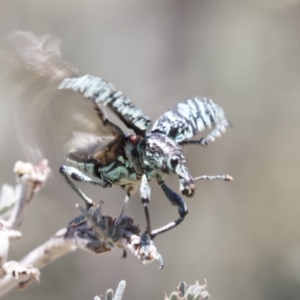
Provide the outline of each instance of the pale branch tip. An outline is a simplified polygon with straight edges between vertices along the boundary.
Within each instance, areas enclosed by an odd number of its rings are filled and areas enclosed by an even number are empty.
[[[30,203],[31,203],[35,196],[44,185],[51,171],[48,165],[48,161],[44,159],[39,164],[35,165],[29,163],[25,163],[20,161],[16,162],[14,168],[14,172],[16,175],[16,180],[20,186],[20,190],[19,199],[16,200],[14,207],[11,213],[10,217],[7,221],[6,225],[11,228],[16,228],[20,226],[24,218],[27,209]]]
[[[193,285],[191,285],[187,287],[186,283],[183,281],[180,282],[178,287],[177,287],[176,291],[172,292],[169,297],[168,297],[166,293],[164,295],[164,300],[207,300],[210,296],[209,292],[207,290],[207,281],[205,278],[204,281],[202,285],[200,285],[198,281]]]
[[[175,291],[171,292],[169,297],[165,291],[164,296],[164,300],[207,300],[211,297],[207,289],[207,281],[205,278],[201,286],[197,280],[195,284],[187,286],[187,284],[183,281],[180,282]],[[115,292],[111,289],[107,289],[105,296],[105,300],[121,300],[126,286],[126,281],[122,279],[119,283],[117,288]],[[93,300],[101,300],[100,296],[95,296]]]
[[[39,164],[35,165],[19,161],[15,163],[14,170],[16,177],[17,184],[15,188],[8,185],[3,185],[0,197],[0,280],[0,295],[2,295],[12,288],[13,286],[18,284],[20,289],[25,289],[31,282],[39,282],[40,272],[35,266],[21,262],[11,261],[7,261],[10,242],[18,239],[22,236],[21,232],[15,229],[21,225],[28,207],[34,197],[44,185],[50,173],[47,160],[42,160]]]
[[[115,292],[111,289],[108,289],[106,292],[105,296],[105,300],[121,300],[124,292],[125,290],[126,285],[126,281],[125,280],[121,280],[123,281],[120,281]],[[94,300],[101,300],[100,296],[96,296],[95,295]]]

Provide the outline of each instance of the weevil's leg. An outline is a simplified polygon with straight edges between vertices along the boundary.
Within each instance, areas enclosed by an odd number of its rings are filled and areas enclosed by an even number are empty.
[[[95,185],[98,185],[104,188],[109,187],[111,187],[111,183],[105,182],[101,180],[94,180],[89,177],[74,167],[68,166],[62,165],[64,166],[61,166],[59,171],[65,179],[68,184],[85,203],[87,208],[88,209],[94,205],[94,202],[83,193],[73,182],[70,178],[71,178],[76,181],[85,182]]]
[[[130,194],[131,193],[127,192],[124,200],[120,215],[119,216],[117,220],[117,224],[121,221],[125,211],[130,198]]]
[[[199,145],[205,147],[207,147],[208,144],[205,138],[201,138],[198,140],[192,140],[184,141],[179,143],[181,146],[186,145]]]
[[[214,175],[208,176],[210,175],[204,175],[194,178],[195,182],[197,180],[220,180],[229,181],[233,181],[233,177],[227,174],[223,175]]]
[[[165,184],[163,180],[158,180],[158,184],[160,185],[166,196],[168,198],[172,205],[174,205],[178,206],[179,218],[176,220],[162,227],[152,231],[150,235],[152,239],[156,236],[169,230],[175,227],[182,222],[186,215],[187,215],[188,211],[185,201],[181,198],[181,196],[176,193],[172,190]]]
[[[102,110],[100,106],[95,102],[93,102],[93,105],[96,112],[103,124],[103,126],[109,127],[111,130],[113,135],[124,135],[124,133],[121,128],[120,128],[116,125],[110,121],[109,120],[104,110]]]
[[[159,269],[161,269],[164,267],[164,263],[163,259],[161,255],[157,250],[155,246],[151,235],[147,232],[146,232],[142,234],[140,240],[140,244],[139,255],[143,262],[144,263],[150,262],[154,260],[152,259],[156,259],[159,260],[160,264]]]
[[[226,131],[226,127],[232,126],[230,122],[227,120],[223,120],[223,121],[216,125],[212,132],[205,138],[202,138],[198,140],[189,140],[183,141],[178,144],[183,145],[200,145],[204,147],[207,147],[208,143],[215,141],[216,138],[221,136]]]
[[[144,211],[146,219],[146,232],[151,233],[151,223],[149,209],[148,205],[150,200],[151,191],[147,178],[145,174],[143,174],[141,181],[140,192],[141,196],[141,200],[144,207]]]

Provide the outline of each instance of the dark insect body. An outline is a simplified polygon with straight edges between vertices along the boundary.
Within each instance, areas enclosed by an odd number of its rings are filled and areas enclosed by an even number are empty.
[[[96,138],[83,145],[79,145],[69,152],[66,159],[68,166],[62,166],[60,171],[68,183],[74,190],[87,204],[92,202],[71,180],[86,182],[103,187],[121,186],[126,192],[126,196],[121,214],[122,215],[130,196],[136,193],[139,187],[146,217],[147,225],[146,232],[152,239],[157,235],[176,227],[185,217],[188,211],[185,201],[164,183],[164,174],[178,174],[181,194],[190,197],[194,195],[196,189],[194,180],[203,179],[212,179],[233,180],[229,175],[192,177],[186,165],[186,160],[182,152],[181,146],[191,144],[206,146],[226,131],[226,127],[231,124],[226,120],[223,109],[208,98],[199,98],[189,99],[172,108],[160,117],[155,123],[150,132],[151,122],[150,118],[144,115],[123,93],[119,91],[111,84],[106,82],[100,78],[88,75],[78,78],[67,78],[61,82],[59,89],[68,89],[78,92],[91,101],[103,125],[109,129],[114,138],[105,147],[100,147]],[[171,204],[178,207],[179,218],[156,230],[151,229],[148,207],[151,192],[148,183],[152,178],[156,180]],[[135,134],[126,134],[116,125],[109,120],[101,107],[108,106],[121,120],[129,128],[133,130]],[[206,128],[213,128],[212,132],[205,138],[198,140],[188,140]],[[87,173],[95,178],[95,180],[83,173]]]

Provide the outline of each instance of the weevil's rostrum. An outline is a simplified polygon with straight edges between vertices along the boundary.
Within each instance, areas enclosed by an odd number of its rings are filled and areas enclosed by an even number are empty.
[[[67,78],[61,82],[59,89],[69,89],[80,93],[86,98],[90,100],[104,126],[108,128],[114,137],[106,146],[99,148],[96,140],[71,150],[67,156],[67,161],[70,166],[61,166],[61,172],[69,184],[76,192],[82,198],[86,201],[90,201],[74,183],[71,179],[86,182],[103,187],[120,186],[126,191],[126,195],[123,207],[124,211],[130,196],[137,192],[139,187],[147,221],[147,232],[152,238],[178,225],[184,218],[188,211],[185,203],[182,197],[169,188],[164,181],[164,174],[175,174],[179,177],[180,193],[191,198],[195,192],[195,180],[188,170],[185,157],[181,149],[181,145],[196,144],[205,146],[223,133],[230,124],[226,119],[223,109],[208,98],[197,98],[189,99],[172,108],[160,117],[154,124],[150,133],[151,120],[124,95],[111,84],[106,82],[100,78],[88,75],[78,78]],[[156,230],[151,230],[148,206],[150,195],[150,188],[147,182],[153,179],[156,180],[171,204],[178,206],[179,218]],[[109,107],[129,129],[133,130],[134,134],[126,134],[115,124],[110,121],[103,110],[103,106]],[[212,132],[206,137],[198,140],[188,140],[206,128],[213,128]],[[224,176],[202,176],[201,179],[224,179]],[[95,177],[94,180],[80,171],[85,172]]]

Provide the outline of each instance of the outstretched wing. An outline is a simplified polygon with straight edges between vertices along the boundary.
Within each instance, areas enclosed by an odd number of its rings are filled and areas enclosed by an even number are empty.
[[[231,123],[226,118],[223,109],[211,100],[206,98],[193,98],[180,103],[163,114],[154,124],[152,131],[162,133],[174,139],[177,143],[181,143],[188,139],[192,138],[194,136],[199,132],[205,129],[215,127],[213,131],[205,138],[206,142],[210,142],[222,134]]]
[[[36,36],[30,31],[12,31],[0,43],[0,62],[1,72],[6,74],[6,86],[10,86],[10,98],[17,99],[16,112],[16,129],[20,145],[29,160],[36,161],[44,157],[60,162],[67,150],[65,146],[67,142],[71,140],[72,147],[77,143],[78,135],[73,136],[73,132],[82,132],[99,136],[107,136],[113,134],[108,127],[104,127],[88,101],[83,101],[82,97],[75,95],[70,91],[61,92],[56,90],[64,78],[79,76],[77,68],[62,59],[59,46],[60,41],[49,35]]]
[[[101,106],[108,106],[124,123],[127,127],[131,129],[137,134],[144,136],[147,131],[151,125],[151,121],[149,117],[143,114],[143,112],[133,104],[131,100],[125,96],[122,92],[116,89],[112,84],[105,81],[98,77],[93,76],[89,75],[84,76],[79,78],[72,78],[64,79],[60,85],[58,89],[70,89],[74,91],[82,93],[84,97],[90,99],[101,109]]]

